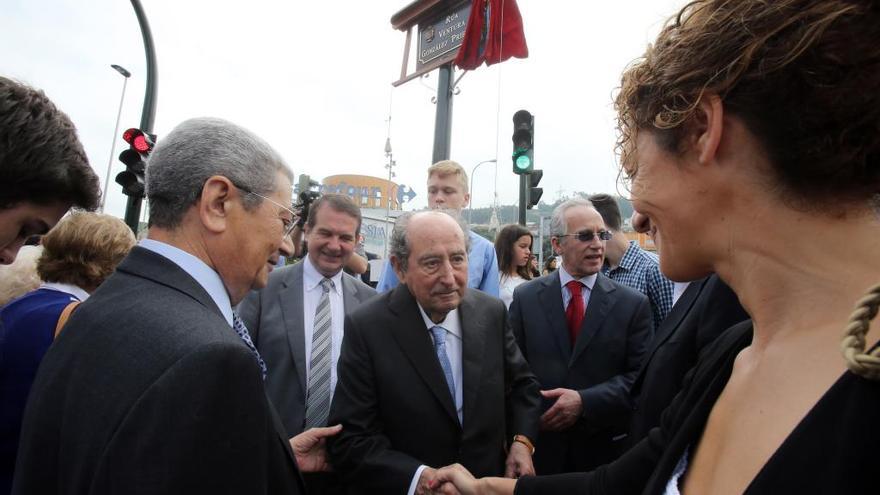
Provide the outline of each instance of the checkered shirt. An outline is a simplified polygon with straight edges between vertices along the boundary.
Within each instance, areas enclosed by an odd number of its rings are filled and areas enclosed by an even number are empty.
[[[616,268],[610,270],[607,265],[603,267],[602,272],[611,279],[641,292],[649,298],[652,309],[655,331],[670,311],[673,305],[674,283],[662,275],[659,269],[659,260],[656,255],[642,249],[635,240],[631,242]]]

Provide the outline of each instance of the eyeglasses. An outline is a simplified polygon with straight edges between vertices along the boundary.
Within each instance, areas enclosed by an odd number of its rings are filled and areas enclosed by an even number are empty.
[[[290,213],[292,218],[290,219],[279,216],[278,218],[282,221],[283,229],[282,237],[288,237],[297,224],[292,219],[296,217],[296,214],[290,209],[269,198],[251,191],[243,187],[233,183],[236,187],[246,193],[260,198],[269,202]]]
[[[557,235],[556,237],[572,237],[576,238],[579,242],[588,242],[593,241],[594,237],[598,237],[602,241],[609,241],[612,237],[612,233],[606,230],[601,230],[595,233],[591,230],[586,230],[578,233]]]

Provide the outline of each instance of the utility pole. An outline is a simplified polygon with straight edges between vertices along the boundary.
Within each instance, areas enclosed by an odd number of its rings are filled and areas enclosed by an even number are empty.
[[[452,105],[453,103],[453,64],[450,62],[440,66],[438,70],[439,73],[436,104],[434,143],[433,150],[432,163],[449,159],[451,150]]]

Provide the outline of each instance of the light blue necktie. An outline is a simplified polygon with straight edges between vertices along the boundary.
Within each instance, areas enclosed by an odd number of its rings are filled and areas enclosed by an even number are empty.
[[[454,379],[451,365],[446,350],[446,338],[447,330],[440,325],[430,328],[434,339],[435,351],[444,374],[454,405],[456,402],[456,395]]]
[[[243,322],[237,314],[233,312],[233,328],[241,339],[251,351],[254,355],[261,370],[263,380],[266,380],[267,368],[257,349],[255,347],[251,339],[248,331]]]

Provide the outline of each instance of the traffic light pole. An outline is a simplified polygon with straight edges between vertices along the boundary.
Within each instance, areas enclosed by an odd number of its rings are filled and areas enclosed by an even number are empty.
[[[153,134],[153,126],[156,108],[157,79],[156,56],[151,31],[144,11],[139,0],[131,0],[142,34],[146,58],[146,86],[143,109],[139,128],[146,133]],[[128,196],[125,217],[125,222],[137,235],[143,196]]]
[[[526,224],[526,215],[528,200],[529,176],[526,174],[519,175],[520,183],[518,213],[518,223],[524,227]]]
[[[452,92],[453,88],[453,67],[451,62],[439,67],[439,73],[436,108],[434,141],[432,163],[435,163],[439,161],[449,159],[450,155],[451,147],[452,108],[453,98]]]

